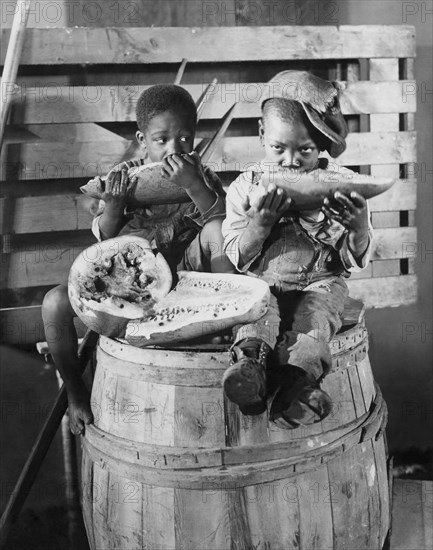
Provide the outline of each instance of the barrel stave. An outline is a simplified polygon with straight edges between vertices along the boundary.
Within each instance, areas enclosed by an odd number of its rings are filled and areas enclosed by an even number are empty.
[[[95,424],[87,429],[83,445],[83,511],[92,550],[104,548],[163,550],[280,550],[306,548],[310,550],[380,549],[389,527],[389,504],[385,447],[380,429],[385,413],[372,375],[365,327],[361,323],[331,341],[333,365],[322,386],[331,396],[335,405],[329,418],[317,424],[291,431],[280,430],[269,423],[267,413],[254,417],[243,416],[223,395],[220,380],[229,360],[226,351],[194,351],[139,349],[102,337],[98,352],[98,363],[92,396]]]

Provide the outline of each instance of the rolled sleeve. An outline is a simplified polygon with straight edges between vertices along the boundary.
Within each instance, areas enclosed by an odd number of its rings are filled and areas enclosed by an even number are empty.
[[[348,236],[347,232],[341,243],[341,247],[339,249],[340,258],[345,270],[351,273],[360,272],[368,266],[370,260],[372,247],[373,235],[373,229],[371,223],[371,216],[367,200],[368,224],[368,236],[369,242],[366,250],[359,262],[355,258],[348,245]],[[340,165],[333,165],[334,169],[340,174],[356,177],[360,174]],[[328,167],[329,171],[332,168]]]
[[[220,180],[216,174],[208,167],[204,167],[202,172],[204,181],[207,187],[215,193],[215,200],[211,207],[206,212],[201,213],[195,205],[192,212],[185,216],[191,220],[199,227],[201,228],[210,221],[217,218],[224,218],[226,215],[226,209],[225,194]]]
[[[207,223],[213,219],[218,218],[224,218],[226,214],[226,206],[224,198],[218,195],[216,195],[215,201],[211,207],[203,214],[200,213],[197,207],[195,207],[192,213],[186,215],[189,219],[193,221],[197,226],[201,228]]]
[[[100,200],[96,214],[92,222],[91,229],[92,232],[95,237],[99,242],[102,241],[102,240],[100,229],[100,225],[99,227],[101,217],[105,207],[105,202],[102,200]]]
[[[373,234],[373,230],[370,219],[370,213],[368,208],[368,216],[369,221],[368,234],[368,240],[369,240],[367,248],[362,257],[357,261],[349,247],[348,242],[348,233],[343,240],[342,245],[339,251],[341,260],[345,269],[350,273],[360,272],[367,267],[370,261],[372,248]]]

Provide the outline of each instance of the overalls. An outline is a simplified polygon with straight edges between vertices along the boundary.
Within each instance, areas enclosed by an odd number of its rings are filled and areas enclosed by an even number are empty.
[[[234,327],[235,345],[245,338],[257,338],[262,340],[275,350],[275,357],[279,364],[288,364],[299,367],[311,374],[317,379],[331,368],[331,357],[328,343],[341,327],[341,317],[348,291],[344,278],[345,270],[341,261],[334,237],[334,246],[325,243],[331,241],[330,236],[326,234],[326,223],[300,221],[296,216],[282,219],[273,228],[271,234],[265,242],[260,257],[249,267],[248,274],[264,279],[270,285],[271,297],[268,312],[255,323]],[[317,231],[318,224],[325,225],[325,229]],[[315,239],[310,233],[316,234]],[[308,231],[315,227],[315,231]]]

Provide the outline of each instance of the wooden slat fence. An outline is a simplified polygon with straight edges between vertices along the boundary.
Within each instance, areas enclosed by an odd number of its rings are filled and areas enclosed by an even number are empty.
[[[413,303],[417,298],[417,282],[413,266],[417,248],[417,232],[413,222],[416,205],[416,136],[414,125],[416,103],[413,63],[415,52],[414,28],[409,26],[275,26],[276,27],[66,28],[29,29],[24,46],[17,88],[6,90],[15,97],[0,162],[0,175],[3,190],[0,199],[0,220],[3,239],[0,290],[2,305],[0,316],[5,342],[28,343],[44,339],[40,324],[40,304],[47,289],[65,280],[72,261],[93,239],[89,229],[96,203],[79,193],[79,187],[96,174],[104,175],[115,163],[138,155],[135,140],[135,104],[142,90],[158,82],[172,82],[182,58],[189,59],[181,84],[197,99],[215,75],[219,82],[211,92],[198,128],[197,143],[213,134],[219,120],[233,103],[239,102],[234,120],[209,163],[219,173],[226,184],[233,180],[237,172],[261,157],[262,153],[257,136],[257,120],[260,115],[260,98],[268,80],[277,72],[287,69],[305,69],[326,78],[339,81],[342,88],[341,106],[351,131],[346,152],[333,162],[376,175],[391,175],[400,179],[390,191],[369,201],[376,235],[371,266],[349,280],[351,296],[365,300],[367,307],[385,307]],[[1,33],[3,44],[7,44],[9,30]]]

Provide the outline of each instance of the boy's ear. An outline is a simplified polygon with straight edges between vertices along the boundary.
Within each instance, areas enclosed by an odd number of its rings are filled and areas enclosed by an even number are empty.
[[[263,145],[264,135],[264,129],[263,120],[261,119],[258,120],[258,125],[259,137],[262,145]]]
[[[141,148],[145,150],[146,148],[145,138],[143,132],[142,133],[139,129],[136,133],[136,138]]]
[[[139,144],[139,146],[143,159],[147,159],[148,157],[148,152],[146,143],[145,138],[143,132],[142,132],[138,130],[136,133],[136,138]]]

